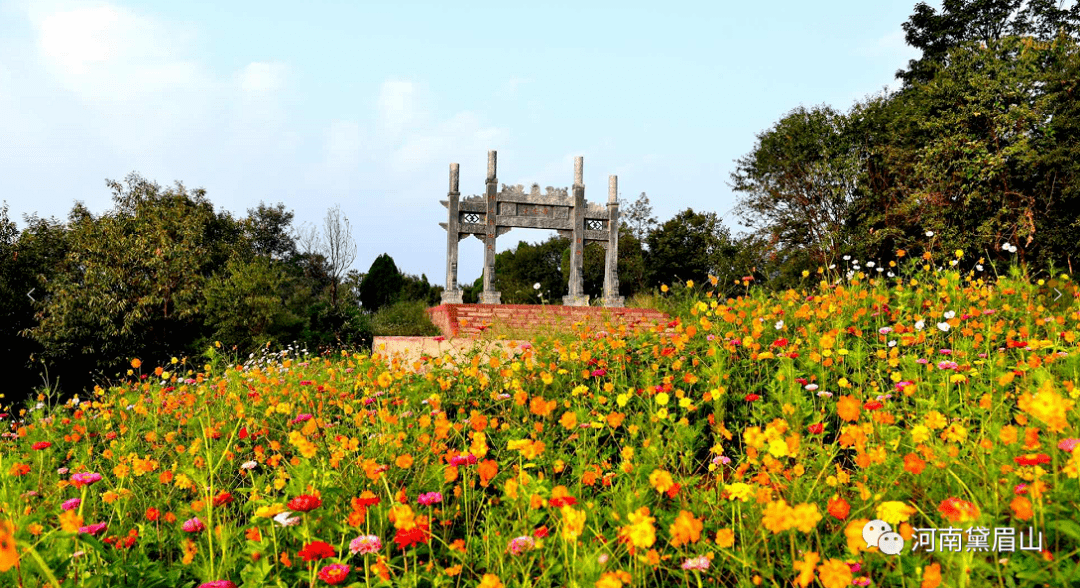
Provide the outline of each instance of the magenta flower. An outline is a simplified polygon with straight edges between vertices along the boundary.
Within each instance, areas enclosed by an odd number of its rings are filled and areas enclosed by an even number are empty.
[[[353,539],[350,543],[350,554],[374,554],[381,550],[382,546],[381,540],[376,535],[363,535]]]
[[[107,527],[106,523],[91,524],[93,525],[84,526],[79,528],[79,533],[83,534],[87,534],[95,536],[105,531]]]
[[[103,479],[100,473],[85,472],[73,474],[70,479],[70,480],[76,487],[89,486]]]
[[[438,492],[429,492],[420,495],[417,500],[419,504],[423,505],[428,506],[442,502],[443,496]]]
[[[206,527],[204,523],[197,517],[195,517],[186,521],[182,525],[182,530],[189,533],[195,533],[203,531]]]
[[[298,415],[294,420],[293,418],[293,423],[304,422],[313,418],[313,415],[307,413],[303,413]]]
[[[454,466],[471,465],[477,463],[477,459],[474,455],[470,453],[470,454],[455,456],[450,459],[450,465]]]
[[[81,498],[73,498],[63,502],[61,505],[62,510],[67,511],[72,510],[78,507],[81,503]]]
[[[1070,453],[1074,451],[1080,444],[1080,439],[1074,438],[1067,438],[1060,441],[1057,447],[1062,450]]]
[[[198,588],[237,588],[237,585],[231,581],[227,580],[218,580],[204,583],[199,585]]]

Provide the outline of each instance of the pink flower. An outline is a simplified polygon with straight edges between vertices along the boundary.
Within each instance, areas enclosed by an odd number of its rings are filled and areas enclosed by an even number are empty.
[[[364,555],[377,553],[382,548],[382,544],[380,538],[374,535],[363,535],[353,539],[350,543],[350,554],[362,554]]]
[[[61,506],[62,510],[67,511],[72,510],[78,507],[81,503],[81,498],[72,498],[62,503]]]
[[[91,524],[93,525],[84,526],[79,528],[79,533],[92,535],[93,536],[97,535],[105,531],[107,527],[106,523]]]
[[[709,569],[710,561],[706,556],[699,556],[694,558],[688,558],[682,563],[681,568],[685,570],[705,570]]]
[[[318,573],[318,577],[328,584],[335,585],[345,581],[351,568],[347,565],[339,564],[330,564],[322,568]]]
[[[218,580],[204,583],[199,585],[198,588],[237,588],[237,585],[231,581],[227,580]]]
[[[206,527],[204,523],[197,517],[195,517],[186,521],[182,525],[182,530],[189,533],[195,533],[203,531]]]
[[[508,545],[507,551],[514,555],[518,555],[524,551],[533,549],[535,546],[535,540],[530,536],[520,536],[511,540]]]
[[[86,472],[73,474],[69,480],[77,487],[88,486],[101,480],[102,478],[101,474],[88,472]]]
[[[443,498],[440,492],[429,492],[420,495],[417,500],[419,504],[428,506],[442,502]]]
[[[1067,438],[1060,441],[1057,447],[1062,450],[1070,453],[1074,451],[1080,444],[1080,439],[1074,438]]]
[[[455,466],[472,465],[477,463],[477,459],[474,455],[470,453],[470,454],[455,456],[450,459],[450,465]]]
[[[291,422],[295,423],[304,422],[313,418],[313,415],[306,413],[301,413]]]

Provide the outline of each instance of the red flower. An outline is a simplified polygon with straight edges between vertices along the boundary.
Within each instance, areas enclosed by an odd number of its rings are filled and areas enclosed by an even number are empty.
[[[808,426],[808,431],[812,434],[819,434],[823,433],[824,429],[824,423],[816,423]]]
[[[1023,466],[1036,465],[1050,463],[1051,459],[1047,454],[1041,453],[1037,454],[1027,454],[1014,458],[1014,461],[1019,465]]]
[[[328,584],[333,585],[339,584],[345,581],[350,570],[350,566],[341,564],[333,564],[323,567],[318,573],[318,577]]]
[[[864,404],[864,408],[869,411],[872,411],[880,409],[884,406],[882,402],[875,400],[869,401]]]
[[[560,508],[564,506],[568,506],[572,505],[577,504],[577,499],[572,496],[561,496],[550,499],[548,503],[552,508]]]
[[[761,398],[759,394],[749,393],[751,394],[747,394],[744,398],[747,402],[753,402],[758,400]]]
[[[788,343],[788,339],[784,338],[782,338],[775,340],[771,345],[771,347],[784,347],[789,344]]]
[[[52,443],[47,441],[40,441],[32,444],[32,449],[37,450],[42,450],[46,449],[52,445]]]
[[[394,541],[398,546],[402,550],[419,543],[427,543],[431,538],[429,523],[423,522],[408,530],[400,529],[395,533]]]
[[[667,497],[674,499],[678,494],[681,489],[681,485],[678,483],[673,483],[671,487],[666,491]]]
[[[234,501],[234,497],[228,492],[222,492],[214,497],[213,501],[213,505],[217,507],[223,506],[231,503]]]
[[[545,525],[536,529],[533,534],[535,538],[543,538],[549,535],[549,528]]]
[[[158,520],[161,515],[160,511],[155,508],[151,507],[146,510],[145,514],[145,518],[149,521],[153,522]]]
[[[320,498],[312,495],[301,495],[294,498],[287,503],[287,508],[294,511],[308,512],[321,506],[322,502]]]
[[[335,557],[336,551],[332,546],[325,542],[316,540],[306,545],[299,553],[305,562],[323,559],[329,557]]]
[[[353,498],[351,501],[353,509],[358,510],[362,508],[367,508],[375,505],[379,503],[381,499],[373,493],[365,489],[358,498]]]

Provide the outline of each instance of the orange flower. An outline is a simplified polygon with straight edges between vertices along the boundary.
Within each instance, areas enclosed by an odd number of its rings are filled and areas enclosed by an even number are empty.
[[[570,430],[574,429],[577,425],[577,414],[571,411],[565,411],[560,419],[560,423],[565,429]]]
[[[703,523],[695,517],[693,513],[682,509],[679,514],[669,528],[669,532],[672,538],[671,545],[675,547],[690,543],[696,543],[700,538],[703,527]]]
[[[11,521],[0,521],[0,572],[6,572],[18,564],[19,557],[17,552],[14,534],[15,529]]]
[[[917,475],[924,471],[927,463],[915,453],[910,453],[904,456],[904,469],[912,474]]]
[[[504,588],[504,585],[496,574],[486,573],[482,578],[478,588]]]
[[[941,567],[939,563],[934,563],[924,568],[923,578],[919,588],[936,588],[942,583]]]
[[[406,469],[410,468],[414,462],[413,457],[409,454],[404,454],[397,457],[395,463],[399,468]]]
[[[850,505],[845,499],[837,495],[835,495],[828,500],[827,510],[830,515],[839,520],[843,520],[846,519],[850,512]]]
[[[1016,517],[1022,520],[1030,520],[1033,516],[1032,504],[1030,500],[1023,496],[1015,496],[1010,503],[1010,507],[1013,511]]]
[[[141,360],[137,358],[131,360],[130,365],[135,369],[139,369],[142,364]]]
[[[61,513],[59,517],[62,531],[76,533],[83,525],[84,521],[78,514],[77,510],[68,510]]]
[[[951,522],[956,523],[974,520],[979,517],[979,509],[972,503],[956,498],[949,498],[941,502],[938,508],[939,512],[947,519]]]
[[[853,574],[849,565],[842,561],[835,559],[830,559],[819,568],[819,577],[822,584],[825,588],[847,588],[851,583],[853,579]]]
[[[837,405],[837,414],[844,420],[853,422],[859,419],[861,411],[861,406],[858,400],[851,396],[844,395],[839,398]]]
[[[771,502],[765,507],[762,519],[762,524],[770,531],[775,534],[788,530],[794,526],[793,513],[793,509],[782,499],[780,500]]]
[[[480,486],[487,487],[491,481],[497,474],[499,470],[497,462],[489,459],[479,463],[477,467],[477,471],[480,477]]]
[[[17,477],[25,475],[29,473],[31,469],[29,465],[20,463],[16,463],[9,469],[9,474],[13,477]]]
[[[806,588],[814,579],[814,573],[817,563],[821,560],[817,552],[809,552],[804,555],[803,561],[798,562],[794,562],[793,567],[799,574],[794,581],[801,588]]]
[[[733,546],[735,539],[734,531],[731,529],[722,529],[717,532],[715,540],[719,548],[729,548]]]
[[[260,530],[256,527],[253,527],[246,530],[245,533],[246,538],[250,541],[257,542],[261,542],[262,539]]]

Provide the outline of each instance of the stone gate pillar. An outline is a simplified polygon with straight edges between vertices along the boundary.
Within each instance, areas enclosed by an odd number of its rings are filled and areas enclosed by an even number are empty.
[[[488,152],[488,163],[486,189],[486,205],[484,253],[483,290],[480,297],[480,304],[499,304],[501,300],[501,293],[494,290],[495,252],[495,246],[497,234],[496,218],[498,205],[497,200],[498,191],[496,173],[496,151],[492,150]]]
[[[459,209],[460,194],[459,189],[459,163],[450,163],[450,182],[448,196],[447,249],[446,283],[441,300],[443,304],[461,304],[463,300],[463,293],[457,282],[459,231],[460,214]]]
[[[585,243],[585,224],[586,206],[584,194],[583,173],[583,157],[579,156],[575,158],[574,184],[572,190],[572,205],[571,214],[572,228],[570,260],[569,293],[563,299],[563,304],[567,306],[589,306],[589,297],[584,294],[583,273],[583,254]]]
[[[622,307],[625,299],[619,295],[619,285],[617,273],[619,229],[619,209],[617,194],[617,176],[611,175],[609,179],[608,214],[608,239],[606,244],[604,286],[604,307]]]

